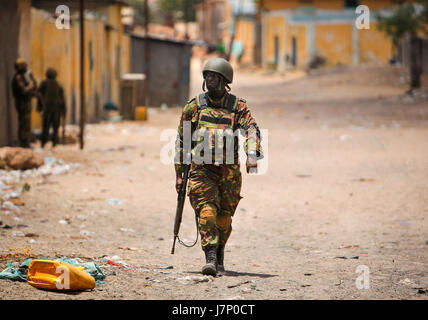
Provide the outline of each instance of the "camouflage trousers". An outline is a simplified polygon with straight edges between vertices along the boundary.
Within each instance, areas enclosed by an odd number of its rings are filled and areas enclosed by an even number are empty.
[[[201,237],[201,244],[203,249],[209,246],[217,247],[220,244],[225,245],[232,231],[232,218],[239,202],[242,197],[240,195],[242,180],[239,164],[214,166],[216,165],[198,165],[192,164],[189,176],[189,182],[188,195],[192,206],[199,218],[199,230]]]
[[[28,147],[30,146],[31,134],[31,106],[24,106],[25,108],[18,113],[18,135],[19,143],[21,147]]]

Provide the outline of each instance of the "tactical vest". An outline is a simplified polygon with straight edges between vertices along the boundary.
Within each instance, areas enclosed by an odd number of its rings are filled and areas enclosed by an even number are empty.
[[[208,164],[230,164],[237,163],[238,155],[239,141],[237,135],[233,136],[237,126],[236,119],[237,107],[239,99],[235,96],[231,94],[228,95],[225,107],[209,107],[205,93],[203,93],[196,97],[197,110],[198,110],[197,116],[196,135],[197,139],[195,143],[195,147],[192,151],[193,158],[202,157],[202,162]],[[210,151],[210,162],[207,160],[209,156],[205,157],[206,143]],[[200,158],[199,163],[202,163]]]
[[[53,79],[47,79],[46,81],[45,79],[46,87],[46,91],[44,95],[44,100],[45,106],[49,109],[55,110],[55,109],[59,110],[60,105],[61,101],[60,96],[59,85],[57,81]]]

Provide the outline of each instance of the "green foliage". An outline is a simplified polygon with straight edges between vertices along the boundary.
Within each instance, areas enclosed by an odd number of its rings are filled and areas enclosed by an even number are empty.
[[[196,21],[196,16],[195,5],[196,5],[204,1],[202,0],[158,0],[157,5],[158,6],[160,15],[166,16],[167,15],[174,15],[175,19],[185,21],[187,16],[187,21]],[[187,13],[186,11],[187,8]]]
[[[378,21],[378,25],[379,30],[384,31],[392,40],[395,44],[407,33],[415,34],[419,30],[420,26],[420,22],[416,14],[415,9],[413,4],[409,3],[397,8],[391,16],[387,17],[382,17],[379,13],[377,17]]]

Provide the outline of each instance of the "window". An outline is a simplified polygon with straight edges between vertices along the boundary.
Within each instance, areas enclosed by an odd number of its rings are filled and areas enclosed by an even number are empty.
[[[360,0],[345,0],[344,3],[344,7],[347,8],[355,8],[359,6],[360,4]]]

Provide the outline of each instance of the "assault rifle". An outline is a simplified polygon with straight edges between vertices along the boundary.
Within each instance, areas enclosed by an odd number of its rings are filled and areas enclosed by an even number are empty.
[[[184,167],[184,172],[181,186],[179,192],[178,191],[177,206],[174,227],[174,235],[173,246],[170,254],[174,254],[175,248],[175,244],[178,237],[180,244],[181,242],[178,235],[182,219],[183,210],[185,201],[187,185],[188,177],[190,168],[190,164],[185,164]]]

